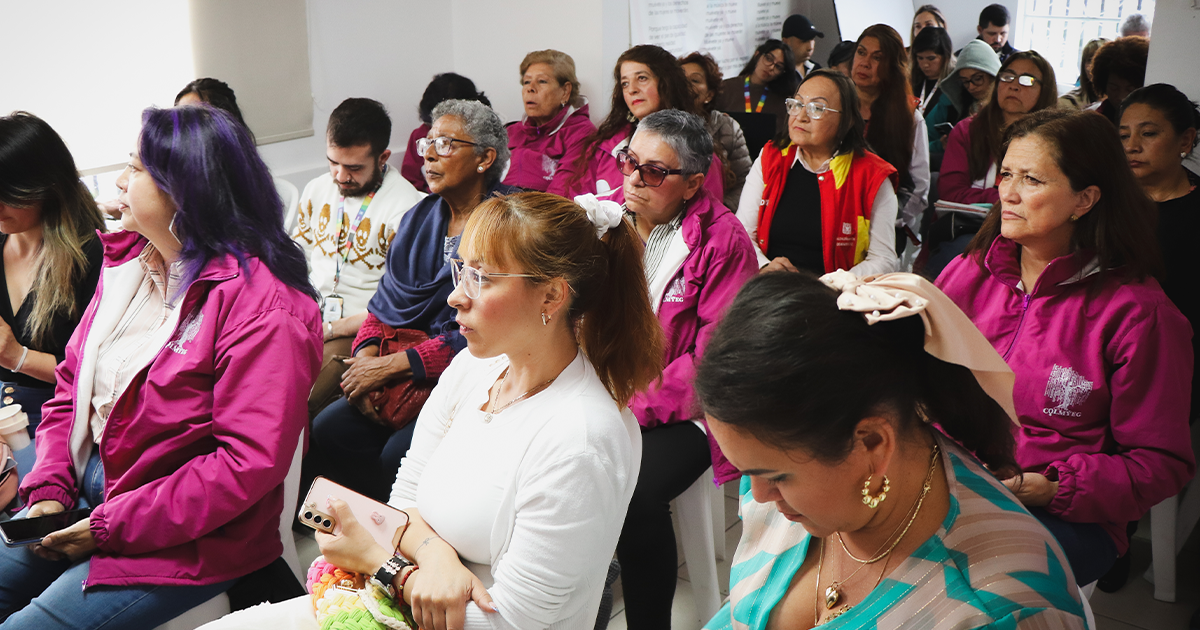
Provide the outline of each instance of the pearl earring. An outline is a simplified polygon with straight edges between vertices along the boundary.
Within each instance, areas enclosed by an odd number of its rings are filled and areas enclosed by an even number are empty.
[[[484,171],[484,167],[483,166],[479,166],[477,169],[477,171],[481,173]]]

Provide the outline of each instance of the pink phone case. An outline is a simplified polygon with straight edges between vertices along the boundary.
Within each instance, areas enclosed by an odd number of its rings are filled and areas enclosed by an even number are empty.
[[[395,549],[399,537],[408,523],[408,516],[405,512],[370,498],[322,477],[316,477],[300,509],[300,520],[306,525],[320,530],[305,518],[305,513],[317,513],[333,517],[332,511],[327,505],[327,497],[332,496],[346,502],[357,520],[372,536],[380,545],[388,549]]]

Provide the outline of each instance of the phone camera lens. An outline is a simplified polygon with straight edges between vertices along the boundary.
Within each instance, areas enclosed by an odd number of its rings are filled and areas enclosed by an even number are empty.
[[[313,519],[313,515],[311,511],[306,511],[302,517],[306,520],[311,520]]]
[[[322,523],[324,527],[329,528],[332,524],[332,522],[328,519],[324,519]]]

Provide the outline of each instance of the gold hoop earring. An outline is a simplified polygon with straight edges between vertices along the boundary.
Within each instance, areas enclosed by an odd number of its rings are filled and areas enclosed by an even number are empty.
[[[541,315],[542,322],[544,326],[548,324],[551,319],[551,316],[548,316],[544,311]]]
[[[864,483],[861,491],[863,504],[873,509],[877,508],[879,504],[883,502],[886,498],[887,494],[890,490],[890,482],[886,475],[883,476],[883,485],[878,494],[874,497],[870,496],[870,486],[873,476],[872,474]]]

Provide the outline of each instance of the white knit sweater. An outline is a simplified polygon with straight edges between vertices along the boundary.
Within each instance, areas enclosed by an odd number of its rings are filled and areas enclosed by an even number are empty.
[[[384,272],[387,250],[405,213],[424,197],[393,168],[388,168],[380,186],[354,236],[353,245],[343,266],[336,293],[344,298],[342,317],[347,317],[364,312]],[[337,247],[339,228],[336,222],[340,196],[337,185],[330,174],[324,174],[308,182],[300,198],[296,230],[292,237],[303,247],[309,268],[310,281],[323,297],[331,294],[339,259]],[[364,197],[352,197],[344,200],[341,242],[345,241],[349,226],[358,214]]]

